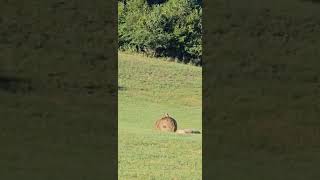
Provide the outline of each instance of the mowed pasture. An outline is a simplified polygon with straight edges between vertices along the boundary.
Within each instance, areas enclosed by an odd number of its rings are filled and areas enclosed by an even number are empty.
[[[318,10],[320,4],[309,1],[292,0],[294,1],[279,1],[275,0],[260,2],[256,2],[247,0],[230,2],[217,0],[213,2],[216,7],[217,11],[207,11],[206,16],[209,21],[204,21],[204,25],[207,29],[206,44],[207,53],[204,62],[206,62],[203,68],[204,110],[203,125],[204,129],[203,172],[205,178],[219,180],[229,180],[240,179],[251,180],[288,179],[292,180],[311,179],[320,179],[320,174],[317,168],[320,163],[320,124],[319,120],[320,108],[320,86],[319,61],[320,33],[319,28],[320,14]]]
[[[161,133],[154,130],[154,124],[157,119],[161,117],[167,112],[178,121],[178,129],[183,128],[193,128],[202,131],[202,71],[200,67],[176,63],[142,56],[123,53],[119,53],[118,58],[118,81],[119,85],[118,96],[118,176],[121,180],[144,179],[182,179],[186,180],[191,179],[201,179],[202,173],[202,135],[197,134],[193,135],[180,135],[172,133]]]
[[[108,106],[108,100],[116,99],[117,88],[109,84],[106,67],[108,61],[96,60],[88,60],[80,56],[72,59],[67,53],[67,60],[58,61],[54,56],[50,59],[37,55],[33,55],[28,58],[18,61],[0,61],[0,80],[0,106],[1,134],[0,139],[2,144],[1,153],[1,164],[0,169],[1,179],[104,179],[106,174],[112,175],[112,169],[106,167],[107,161],[116,164],[116,159],[110,159],[110,151],[116,152],[116,147],[112,147],[107,140],[112,132],[116,132],[107,118],[116,119],[110,112],[116,111],[116,107],[112,111],[112,107]],[[19,56],[20,51],[14,55]]]

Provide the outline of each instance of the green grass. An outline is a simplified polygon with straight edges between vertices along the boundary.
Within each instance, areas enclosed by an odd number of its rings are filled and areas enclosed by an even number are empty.
[[[202,72],[200,67],[175,63],[149,58],[139,55],[132,55],[123,53],[119,53],[119,88],[118,100],[119,114],[118,125],[119,171],[119,179],[123,180],[134,179],[162,179],[166,180],[170,179],[189,180],[201,179],[202,173],[202,135],[178,135],[171,133],[162,133],[158,132],[153,129],[155,121],[167,112],[177,120],[178,124],[178,128],[194,128],[202,131],[202,101]]]
[[[320,150],[319,116],[320,112],[319,99],[320,86],[319,63],[320,31],[313,29],[320,20],[319,8],[319,4],[296,0],[290,1],[286,0],[282,1],[273,0],[262,2],[245,0],[245,1],[232,1],[214,0],[216,11],[207,11],[208,21],[204,21],[208,35],[204,38],[207,42],[205,46],[208,50],[205,58],[204,75],[204,90],[210,89],[210,93],[204,95],[205,114],[203,118],[205,130],[205,138],[210,140],[204,141],[205,146],[203,153],[206,161],[203,161],[203,173],[205,178],[219,180],[229,180],[240,179],[251,180],[288,179],[292,180],[311,179],[319,179],[320,175],[318,170]]]
[[[112,169],[106,168],[106,162],[111,162],[108,150],[115,151],[105,139],[111,134],[110,127],[106,125],[106,118],[111,110],[106,104],[106,99],[110,97],[106,74],[104,69],[105,62],[91,60],[91,65],[87,63],[86,59],[81,57],[73,59],[66,54],[68,61],[60,61],[55,58],[50,59],[40,58],[38,54],[19,61],[0,61],[0,94],[1,134],[0,139],[2,146],[0,151],[1,157],[0,175],[4,179],[105,179],[105,174],[112,174]],[[96,85],[100,88],[87,88]],[[19,51],[15,55],[19,55]],[[101,147],[104,147],[102,152]]]

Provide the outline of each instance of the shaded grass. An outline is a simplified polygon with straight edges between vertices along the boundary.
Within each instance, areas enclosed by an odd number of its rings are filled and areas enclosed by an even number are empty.
[[[103,68],[105,62],[95,62],[95,67],[88,65],[84,59],[72,60],[60,62],[55,59],[38,60],[36,54],[32,58],[24,59],[20,61],[1,61],[0,84],[0,102],[1,125],[0,139],[2,143],[0,176],[5,179],[23,179],[31,177],[35,179],[60,179],[63,173],[63,179],[72,179],[105,178],[106,171],[106,162],[111,162],[106,151],[112,146],[104,140],[111,134],[106,125],[106,117],[110,116],[107,110],[108,106],[104,99],[110,98],[109,87],[105,77],[106,72]],[[92,84],[99,84],[101,88],[87,89]],[[72,72],[69,66],[73,67]]]
[[[300,179],[319,179],[319,174],[315,167],[319,166],[320,137],[319,108],[319,60],[319,12],[314,4],[297,0],[290,1],[286,0],[280,1],[273,0],[261,2],[255,1],[227,1],[217,0],[212,2],[217,6],[216,11],[207,11],[207,17],[208,21],[203,24],[207,26],[206,47],[211,49],[204,55],[207,62],[203,68],[205,80],[204,91],[205,116],[203,117],[205,129],[204,157],[211,160],[204,161],[204,175],[210,179]],[[206,91],[210,89],[210,93]]]

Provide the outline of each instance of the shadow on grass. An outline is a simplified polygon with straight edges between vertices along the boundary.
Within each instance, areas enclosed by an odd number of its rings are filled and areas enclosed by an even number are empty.
[[[299,1],[305,2],[318,3],[320,3],[320,0],[301,0]]]
[[[118,90],[121,91],[127,90],[126,89],[126,88],[122,86],[118,86]]]
[[[23,78],[14,77],[4,76],[0,76],[0,91],[6,91],[12,93],[25,92],[23,93],[28,92],[32,90],[32,85],[31,80]]]

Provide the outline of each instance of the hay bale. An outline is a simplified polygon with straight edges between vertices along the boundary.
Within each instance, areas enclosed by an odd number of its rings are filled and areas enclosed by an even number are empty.
[[[155,126],[156,129],[162,131],[171,132],[175,132],[177,129],[177,124],[176,120],[171,117],[167,114],[165,116],[156,121]]]

